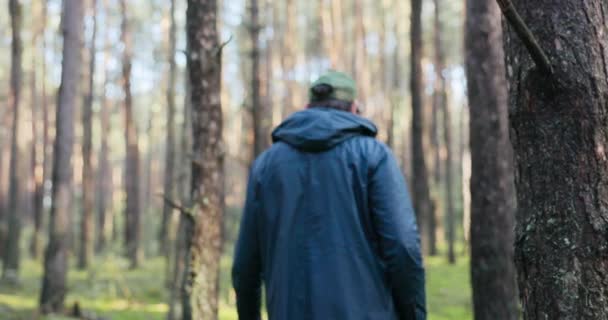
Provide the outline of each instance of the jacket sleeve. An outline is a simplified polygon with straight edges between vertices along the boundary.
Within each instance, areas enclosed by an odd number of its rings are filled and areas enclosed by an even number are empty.
[[[390,151],[386,147],[376,167],[372,169],[369,191],[372,219],[379,243],[381,257],[386,267],[392,291],[393,298],[400,320],[426,320],[425,276],[420,247],[420,241],[414,213],[402,173]]]
[[[262,284],[260,251],[257,232],[257,226],[258,204],[256,193],[255,179],[253,169],[248,183],[246,200],[240,230],[239,237],[236,245],[234,261],[232,272],[232,280],[236,295],[238,316],[240,320],[261,320],[261,292]]]

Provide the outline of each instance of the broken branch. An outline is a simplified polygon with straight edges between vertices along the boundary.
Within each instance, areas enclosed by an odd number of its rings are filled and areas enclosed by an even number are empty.
[[[503,14],[511,26],[513,27],[517,34],[524,44],[536,65],[546,74],[551,75],[553,71],[550,61],[545,53],[538,43],[538,42],[519,14],[510,0],[497,0]]]

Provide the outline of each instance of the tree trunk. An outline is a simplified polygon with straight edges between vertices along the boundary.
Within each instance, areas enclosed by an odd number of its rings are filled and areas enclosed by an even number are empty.
[[[515,217],[515,194],[512,172],[512,153],[509,138],[507,107],[507,86],[505,77],[504,56],[501,44],[502,32],[499,8],[493,0],[471,0],[467,2],[466,39],[466,65],[470,111],[470,143],[472,167],[471,184],[471,226],[470,233],[471,255],[471,272],[475,320],[503,319],[507,320],[518,319],[517,293],[513,260],[513,246],[514,238],[513,229]]]
[[[90,43],[89,60],[88,89],[83,106],[82,116],[83,130],[82,156],[83,158],[82,176],[83,182],[82,211],[79,254],[78,265],[79,269],[87,269],[93,254],[94,224],[94,217],[93,213],[94,209],[94,172],[92,164],[92,122],[93,112],[94,84],[96,49],[97,19],[97,0],[93,0],[91,4],[92,8],[93,27],[93,31]]]
[[[97,227],[96,232],[97,238],[96,251],[100,252],[104,250],[108,240],[111,236],[113,231],[113,213],[111,209],[113,179],[112,170],[109,162],[108,155],[110,152],[107,138],[110,134],[110,105],[107,96],[106,90],[110,83],[109,69],[106,67],[104,71],[104,81],[101,93],[100,112],[99,118],[100,120],[100,131],[105,134],[100,134],[100,145],[97,176],[97,210]],[[109,34],[106,30],[104,33],[104,66],[108,66],[110,55]],[[104,14],[107,14],[108,10],[107,0],[103,0]]]
[[[191,87],[193,144],[192,149],[192,176],[191,189],[192,209],[188,231],[187,277],[184,290],[184,319],[217,319],[218,303],[219,271],[222,240],[222,222],[224,206],[224,158],[222,149],[222,114],[220,94],[221,90],[221,46],[218,42],[218,34],[216,22],[217,14],[217,0],[189,0],[187,13],[188,67]]]
[[[441,0],[435,0],[435,12],[434,16],[435,32],[435,61],[436,83],[434,95],[434,99],[435,111],[439,111],[443,117],[443,130],[445,150],[446,154],[444,166],[445,172],[445,201],[444,199],[446,221],[448,252],[448,260],[450,264],[455,263],[456,259],[454,250],[455,240],[455,218],[454,203],[453,180],[453,152],[452,129],[451,115],[447,100],[446,85],[446,80],[443,71],[445,67],[445,51],[443,45],[442,35],[443,29],[441,17],[441,10],[443,7]],[[429,222],[429,239],[435,242],[435,233],[436,221],[435,212],[431,212]],[[432,223],[433,229],[431,230],[431,225]],[[434,248],[435,253],[437,248]],[[433,250],[428,251],[433,253]]]
[[[34,210],[33,214],[34,218],[34,227],[30,241],[29,251],[31,256],[35,259],[41,258],[42,254],[42,229],[45,221],[44,206],[45,184],[48,174],[48,158],[47,154],[48,128],[48,124],[46,88],[46,63],[44,55],[46,51],[46,42],[44,36],[47,18],[47,3],[43,1],[38,3],[33,11],[40,14],[39,16],[32,41],[33,47],[39,55],[41,61],[40,66],[40,93],[33,89],[33,95],[40,96],[39,99],[32,98],[38,102],[32,104],[32,129],[34,141],[32,148],[32,155],[36,154],[41,151],[42,161],[39,162],[36,156],[32,157],[37,160],[33,161],[34,184]],[[42,112],[42,141],[38,142],[38,132],[37,125],[40,115],[40,108]],[[37,69],[36,58],[33,58],[33,63]],[[38,88],[35,84],[32,88]]]
[[[605,234],[608,227],[608,132],[605,115],[608,110],[608,2],[601,0],[577,1],[518,1],[512,1],[551,60],[554,75],[548,76],[535,66],[521,42],[510,28],[506,34],[505,41],[509,88],[509,116],[515,157],[517,201],[518,205],[515,255],[524,319],[608,319],[608,239]]]
[[[413,201],[419,228],[421,236],[425,234],[427,226],[425,224],[432,210],[429,192],[428,179],[424,150],[423,136],[424,132],[423,123],[423,78],[421,61],[422,57],[422,24],[421,20],[422,0],[412,0],[411,27],[410,35],[411,37],[411,77],[410,81],[412,102],[412,185]],[[428,243],[426,237],[422,237],[424,246],[427,247]]]
[[[43,313],[58,312],[63,308],[64,299],[67,291],[66,281],[68,268],[68,240],[72,190],[71,186],[72,174],[71,160],[73,151],[74,135],[74,114],[80,80],[82,36],[84,25],[82,0],[64,0],[62,24],[64,39],[62,74],[56,116],[56,136],[54,145],[53,182],[52,202],[49,229],[49,242],[45,252],[44,273],[40,301],[40,308]]]
[[[171,0],[170,19],[168,56],[169,68],[168,83],[166,96],[167,100],[167,125],[166,146],[164,180],[164,195],[172,200],[175,194],[174,189],[174,184],[175,176],[174,171],[175,149],[175,89],[176,67],[175,57],[176,43],[175,1]],[[168,203],[164,202],[162,214],[162,219],[159,232],[159,237],[160,253],[164,255],[168,255],[168,232],[173,209]]]
[[[125,242],[126,254],[130,262],[130,268],[136,268],[139,266],[141,253],[140,246],[140,200],[139,187],[140,181],[139,166],[139,150],[136,124],[133,115],[131,88],[132,44],[128,15],[127,11],[126,0],[121,0],[120,5],[122,14],[121,37],[124,46],[122,66],[123,88],[125,96],[124,105],[125,124],[126,158],[125,193],[126,193]]]
[[[187,244],[186,233],[187,224],[186,215],[182,212],[179,217],[176,241],[174,248],[174,252],[173,281],[170,296],[168,320],[178,319],[181,314],[178,302],[182,299],[185,286],[183,285],[186,278],[184,277],[186,265]],[[184,104],[180,146],[180,168],[177,191],[183,207],[190,207],[189,194],[188,190],[191,172],[188,167],[190,163],[188,154],[190,153],[191,147],[190,135],[191,133],[191,99],[190,90],[189,77],[187,74],[185,86],[186,91]]]
[[[252,161],[268,147],[269,143],[270,132],[267,110],[264,106],[261,100],[260,73],[260,59],[259,36],[261,26],[259,20],[259,13],[258,0],[250,0],[251,19],[250,23],[251,47],[252,68],[251,72],[251,92],[252,100],[251,104],[252,122],[254,134],[254,147]]]
[[[297,74],[296,69],[298,49],[297,44],[298,35],[297,30],[296,19],[290,18],[297,16],[297,13],[295,0],[285,0],[285,13],[284,11],[285,23],[284,36],[282,40],[282,46],[281,50],[282,58],[282,73],[286,88],[286,92],[283,100],[283,116],[288,116],[292,113],[300,108],[299,103],[302,103],[298,94]]]
[[[7,233],[3,255],[3,268],[2,279],[12,282],[16,282],[18,278],[19,260],[20,256],[19,251],[19,247],[21,228],[21,212],[19,212],[20,194],[21,189],[19,175],[19,159],[20,153],[18,141],[19,127],[19,117],[21,85],[22,77],[22,42],[21,38],[22,16],[22,8],[21,3],[17,0],[9,0],[9,10],[11,18],[12,37],[11,54],[11,69],[9,99],[9,103],[13,112],[13,117],[11,139],[11,147],[9,169],[9,190],[8,225]]]

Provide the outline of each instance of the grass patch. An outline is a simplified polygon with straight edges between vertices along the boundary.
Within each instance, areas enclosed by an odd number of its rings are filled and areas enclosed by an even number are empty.
[[[166,303],[169,293],[164,287],[165,268],[163,258],[147,259],[140,269],[129,271],[127,260],[114,255],[107,255],[96,259],[89,270],[83,271],[72,268],[69,273],[69,293],[66,299],[66,305],[71,307],[77,300],[83,309],[112,320],[165,320],[168,307]],[[427,268],[427,303],[429,311],[429,320],[463,320],[472,319],[469,278],[468,259],[461,257],[456,265],[451,266],[446,263],[445,257],[427,257],[425,261]],[[25,259],[22,264],[19,287],[0,286],[0,319],[7,320],[62,320],[67,319],[57,316],[41,317],[37,315],[37,309],[42,271],[42,262]],[[231,290],[229,273],[231,262],[229,257],[224,257],[221,263],[222,267],[219,320],[238,320],[234,304],[234,295]]]

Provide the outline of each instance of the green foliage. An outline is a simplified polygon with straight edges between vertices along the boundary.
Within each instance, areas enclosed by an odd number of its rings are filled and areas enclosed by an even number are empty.
[[[69,293],[65,303],[69,308],[77,301],[84,310],[114,320],[164,320],[168,307],[166,303],[169,293],[163,286],[165,270],[163,258],[148,259],[139,270],[128,270],[128,261],[115,255],[107,255],[96,259],[89,271],[78,271],[73,267],[69,274]],[[468,259],[461,257],[456,265],[448,266],[444,255],[434,257],[427,257],[425,261],[427,268],[427,285],[429,320],[461,320],[472,319],[469,278]],[[21,280],[19,287],[0,286],[0,318],[8,320],[23,320],[36,319],[36,311],[42,271],[41,263],[31,260],[25,260],[22,265]],[[227,256],[221,260],[220,320],[238,320],[230,283],[230,273],[231,259]],[[57,316],[47,316],[39,320],[64,320],[69,318]]]

